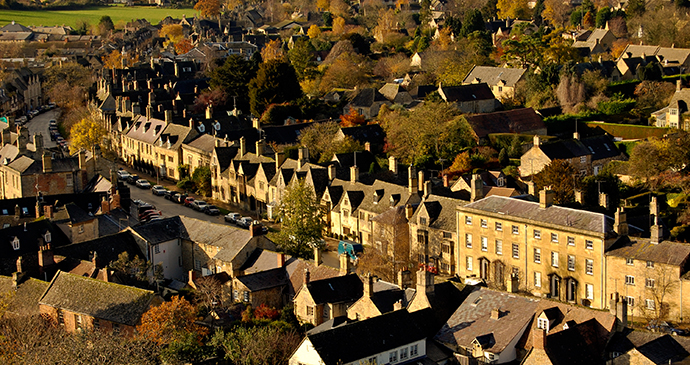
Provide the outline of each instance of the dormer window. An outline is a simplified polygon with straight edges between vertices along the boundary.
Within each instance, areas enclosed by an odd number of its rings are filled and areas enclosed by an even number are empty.
[[[198,129],[200,133],[204,133],[205,131],[205,126],[204,124],[200,124],[198,127]]]
[[[221,127],[220,123],[217,121],[213,124],[213,128],[217,131],[219,131]]]
[[[501,187],[505,186],[505,178],[501,177],[500,176],[497,180],[497,184],[500,188]]]
[[[50,243],[52,239],[52,236],[50,232],[48,231],[47,231],[44,236],[44,239],[46,243]]]
[[[547,333],[549,330],[549,323],[548,319],[544,318],[538,318],[537,324],[537,328],[545,330]]]
[[[20,243],[19,238],[15,236],[15,237],[12,242],[13,251],[14,250],[16,251],[20,249]]]

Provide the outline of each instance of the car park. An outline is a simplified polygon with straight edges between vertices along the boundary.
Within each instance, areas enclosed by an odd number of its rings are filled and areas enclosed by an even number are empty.
[[[229,213],[224,216],[224,220],[227,222],[232,223],[236,223],[240,218],[241,220],[241,215],[238,213]]]
[[[191,207],[195,200],[193,197],[186,197],[184,200],[183,205],[187,207]]]
[[[220,211],[216,206],[212,205],[206,205],[203,209],[203,211],[205,214],[214,216],[220,214]]]
[[[193,204],[191,204],[191,207],[195,210],[199,211],[203,211],[206,206],[209,204],[204,201],[200,200],[195,200]]]
[[[136,181],[140,179],[138,175],[134,174],[130,174],[130,175],[126,180],[127,183],[132,184],[136,184]]]
[[[144,179],[140,179],[135,182],[136,186],[143,189],[149,189],[151,188],[151,184],[146,180]]]
[[[159,195],[157,196],[165,195],[165,194],[167,191],[168,190],[164,187],[160,185],[156,185],[151,188],[151,190],[153,195]]]

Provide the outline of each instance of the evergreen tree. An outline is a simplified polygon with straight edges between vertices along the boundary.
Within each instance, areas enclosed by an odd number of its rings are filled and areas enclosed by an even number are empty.
[[[462,37],[466,37],[475,31],[486,31],[485,23],[483,19],[480,11],[475,9],[471,9],[466,12],[461,28],[460,34]]]
[[[294,68],[289,63],[279,60],[272,60],[261,64],[255,78],[250,81],[249,86],[249,94],[251,111],[256,117],[260,116],[270,104],[287,102],[301,98],[302,92]]]
[[[241,55],[229,55],[226,59],[224,64],[211,72],[210,77],[210,85],[214,88],[220,88],[227,96],[226,100],[228,107],[232,108],[236,105],[237,109],[245,113],[249,113],[249,100],[248,96],[249,90],[247,86],[254,76],[256,72],[251,62],[245,60]],[[260,53],[256,51],[255,55]]]

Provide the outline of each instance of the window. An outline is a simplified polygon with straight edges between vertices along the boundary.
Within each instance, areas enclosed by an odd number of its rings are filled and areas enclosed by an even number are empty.
[[[249,291],[244,291],[243,294],[244,300],[245,302],[249,302],[249,293],[250,295]]]
[[[465,216],[465,224],[467,225],[471,225],[472,223],[472,217],[470,216]]]
[[[155,254],[160,254],[160,245],[154,245],[154,250]]]
[[[571,246],[575,246],[575,238],[570,236],[568,236],[567,239],[568,245]]]
[[[468,256],[466,258],[466,270],[468,271],[472,271],[473,269],[473,261],[472,257]]]
[[[645,282],[645,286],[648,288],[654,288],[655,284],[655,279],[650,278],[646,278]]]
[[[534,230],[534,238],[537,239],[541,239],[541,231],[539,230]]]
[[[442,252],[445,254],[450,254],[451,252],[451,246],[447,244],[443,244],[445,245],[442,245]]]
[[[586,249],[593,249],[593,241],[589,240],[584,241],[586,242]]]
[[[410,355],[411,357],[419,355],[418,354],[418,345],[416,344],[411,346],[410,347]]]
[[[626,265],[633,266],[634,264],[634,260],[631,258],[626,258]]]
[[[540,248],[534,248],[534,262],[537,263],[541,263],[541,252]]]
[[[498,239],[495,242],[495,250],[497,255],[502,255],[502,240]]]
[[[591,284],[586,284],[585,287],[585,295],[586,299],[593,300],[593,290],[594,292],[593,285]]]
[[[649,268],[654,268],[654,262],[652,261],[646,261],[646,267]]]
[[[368,364],[375,365],[377,365],[377,357],[372,357],[368,359]],[[357,312],[357,316],[359,316],[359,312],[358,314]],[[357,318],[359,321],[359,317]]]
[[[400,349],[400,359],[403,360],[407,359],[408,357],[408,349],[407,347]]]
[[[425,226],[427,225],[427,219],[424,217],[419,217],[419,224]]]
[[[391,351],[393,352],[389,352],[389,363],[396,363],[398,361],[397,358],[397,351]]]
[[[634,297],[628,296],[627,295],[626,299],[628,303],[628,307],[634,307],[635,303]]]
[[[93,318],[92,323],[93,329],[96,330],[100,329],[100,320],[97,318]]]
[[[512,257],[516,259],[519,259],[519,247],[517,243],[513,243],[512,246]]]
[[[481,219],[480,222],[482,228],[487,228],[488,226],[488,221],[485,219]]]
[[[538,288],[542,287],[541,286],[541,273],[539,272],[534,272],[534,286]]]
[[[73,175],[70,173],[69,173],[65,175],[66,185],[69,186],[73,186]]]
[[[488,251],[488,238],[486,237],[481,237],[481,250],[485,252]]]
[[[519,234],[519,227],[516,225],[512,225],[512,234],[516,235]]]
[[[571,271],[575,271],[575,256],[573,255],[568,255],[568,270]]]
[[[655,303],[653,299],[645,299],[645,304],[647,309],[652,310],[656,309],[655,308]]]
[[[558,252],[552,252],[551,255],[551,265],[554,267],[558,267]]]
[[[468,248],[472,248],[472,234],[468,233],[465,234],[466,238],[466,247]]]
[[[238,290],[234,290],[233,293],[233,300],[238,301],[239,301],[239,292]]]
[[[443,232],[443,237],[444,239],[448,239],[452,238],[452,233],[450,232]]]
[[[538,318],[537,324],[537,328],[542,329],[548,331],[549,327],[549,323],[548,319],[544,318]]]
[[[502,231],[502,223],[500,222],[495,222],[495,230],[498,231]]]
[[[628,285],[635,285],[635,280],[634,276],[628,275],[626,275],[625,278],[625,284]]]
[[[580,158],[580,162],[581,164],[585,164],[587,160],[586,157],[587,156],[581,156]]]
[[[12,242],[12,246],[15,251],[20,249],[20,241],[18,237],[15,237]]]
[[[60,309],[58,309],[57,312],[57,321],[59,325],[64,326],[64,312]]]
[[[586,274],[591,275],[593,275],[593,260],[591,259],[586,259]]]
[[[83,329],[82,316],[78,314],[74,314],[75,328],[79,330],[81,330]]]
[[[307,306],[306,310],[307,316],[313,316],[314,314],[314,307],[312,306]]]
[[[551,233],[551,242],[557,243],[559,242],[558,238],[558,234],[554,233]]]

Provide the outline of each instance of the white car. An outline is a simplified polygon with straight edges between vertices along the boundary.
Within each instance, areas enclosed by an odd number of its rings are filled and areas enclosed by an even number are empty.
[[[140,179],[136,181],[136,186],[143,189],[147,189],[151,188],[151,184],[146,180],[144,179]]]
[[[118,170],[117,175],[119,180],[127,180],[127,177],[128,179],[130,175],[127,171],[123,170]]]
[[[151,190],[153,195],[157,195],[160,196],[164,194],[167,190],[166,188],[160,185],[154,185]]]

